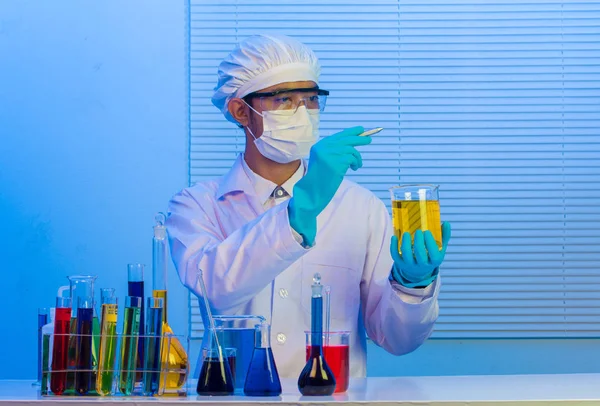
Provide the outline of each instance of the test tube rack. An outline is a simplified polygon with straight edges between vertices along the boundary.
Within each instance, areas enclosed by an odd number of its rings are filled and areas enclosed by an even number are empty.
[[[158,390],[151,396],[187,396],[195,387],[190,378],[190,366],[187,357],[184,365],[172,365],[166,361],[167,356],[162,354],[170,354],[172,349],[176,348],[189,354],[190,340],[188,336],[167,334],[161,336],[161,358],[158,370],[146,371],[138,369],[123,369],[121,363],[121,348],[126,339],[136,339],[140,340],[157,339],[157,336],[128,336],[121,334],[116,334],[112,337],[116,338],[115,360],[112,368],[103,369],[104,374],[109,374],[109,385],[103,385],[104,395],[97,390],[98,362],[93,363],[91,369],[78,369],[75,360],[76,354],[58,354],[67,358],[67,368],[53,370],[53,343],[60,338],[71,340],[90,339],[99,341],[100,335],[58,334],[44,334],[43,339],[44,344],[42,360],[42,377],[40,394],[44,397],[81,396],[116,396],[122,397],[129,396],[150,396],[144,393],[144,380],[147,374],[157,374]],[[137,379],[131,393],[127,395],[123,394],[120,388],[121,376],[129,373],[134,375],[142,376],[141,382]],[[82,377],[89,377],[89,390],[82,394],[76,389],[77,379]],[[53,392],[53,376],[56,381],[64,380],[64,391],[60,394]]]

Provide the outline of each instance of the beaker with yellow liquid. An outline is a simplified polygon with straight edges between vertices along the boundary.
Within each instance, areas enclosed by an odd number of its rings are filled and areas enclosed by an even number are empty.
[[[442,249],[442,237],[438,185],[422,184],[416,185],[403,185],[390,188],[392,205],[392,216],[394,233],[398,239],[398,249],[401,254],[401,249],[402,235],[406,232],[410,233],[414,243],[415,231],[420,230],[424,231],[429,230],[432,234],[439,248]]]
[[[153,246],[153,285],[152,296],[155,298],[162,298],[163,302],[163,323],[162,330],[164,339],[161,344],[161,372],[159,380],[159,393],[167,395],[186,396],[186,389],[185,385],[187,380],[189,367],[187,352],[182,344],[174,334],[172,329],[168,323],[167,288],[167,260],[168,256],[167,245],[167,233],[165,224],[166,216],[162,213],[158,213],[155,218],[156,222],[154,227]]]

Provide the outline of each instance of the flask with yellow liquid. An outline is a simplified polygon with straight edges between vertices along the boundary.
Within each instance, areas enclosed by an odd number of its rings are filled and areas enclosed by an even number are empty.
[[[167,235],[165,223],[166,217],[163,213],[158,213],[155,217],[156,223],[154,227],[153,248],[153,262],[152,266],[153,280],[153,284],[152,297],[163,299],[163,338],[161,346],[161,368],[159,389],[158,393],[162,395],[173,395],[186,396],[186,384],[188,373],[188,356],[184,347],[174,333],[168,323],[167,286],[167,260],[168,256],[167,245]]]
[[[413,240],[416,230],[420,230],[424,231],[429,230],[432,234],[439,248],[442,249],[442,238],[440,212],[440,207],[438,193],[439,185],[418,184],[416,185],[403,185],[390,188],[392,204],[392,216],[394,232],[398,239],[398,249],[401,254],[401,246],[402,236],[405,232],[409,232]]]

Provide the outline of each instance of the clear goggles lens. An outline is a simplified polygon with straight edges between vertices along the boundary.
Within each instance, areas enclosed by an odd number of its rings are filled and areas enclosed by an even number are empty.
[[[286,110],[291,110],[295,112],[299,106],[303,105],[308,109],[317,109],[322,112],[324,110],[329,92],[321,89],[314,88],[312,89],[301,89],[285,90],[268,93],[254,93],[247,96],[260,100],[261,111]]]

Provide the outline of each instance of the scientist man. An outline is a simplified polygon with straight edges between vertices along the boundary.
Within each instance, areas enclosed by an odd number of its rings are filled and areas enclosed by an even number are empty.
[[[438,248],[430,232],[417,232],[413,242],[408,234],[402,236],[400,255],[386,206],[372,192],[344,178],[348,169],[357,170],[363,165],[359,148],[366,148],[372,137],[358,136],[365,130],[361,127],[350,128],[319,140],[319,119],[329,93],[319,87],[320,64],[312,49],[292,38],[278,35],[256,35],[243,40],[220,64],[212,102],[229,121],[243,128],[246,138],[245,148],[226,175],[217,179],[198,183],[177,193],[169,203],[167,226],[173,260],[182,283],[199,297],[198,269],[202,270],[211,309],[217,315],[263,315],[271,325],[271,344],[280,377],[297,378],[305,364],[305,331],[310,329],[311,284],[315,273],[321,273],[321,284],[331,286],[331,329],[350,331],[350,377],[366,377],[366,336],[393,355],[406,354],[418,348],[430,335],[438,315],[439,271],[450,236],[450,225],[444,222],[442,249]]]

